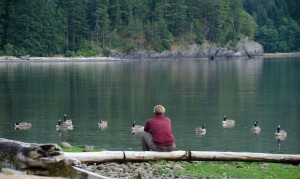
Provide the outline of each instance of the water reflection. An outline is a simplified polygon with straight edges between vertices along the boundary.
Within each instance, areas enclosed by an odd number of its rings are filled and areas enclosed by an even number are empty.
[[[300,83],[299,76],[300,60],[277,59],[267,60],[255,59],[247,60],[243,59],[227,60],[168,60],[146,61],[71,63],[0,63],[0,135],[5,138],[30,142],[41,142],[39,143],[66,141],[74,145],[94,145],[109,150],[141,150],[140,133],[132,133],[131,129],[132,118],[138,124],[142,124],[153,115],[150,111],[155,104],[163,104],[167,109],[166,113],[172,120],[172,127],[178,150],[197,150],[238,151],[279,153],[299,153],[300,143],[299,139],[300,113]],[[289,133],[289,138],[284,140],[285,146],[278,150],[279,142],[276,138],[276,147],[274,143],[274,124],[284,124]],[[72,114],[74,129],[65,131],[56,131],[57,120],[65,113]],[[13,122],[20,119],[29,120],[35,125],[29,131],[16,131],[11,128]],[[230,127],[221,125],[222,117],[224,113],[236,121],[234,127]],[[258,121],[263,130],[257,135],[249,133],[254,121]],[[195,128],[205,122],[208,132],[204,135],[195,134]],[[109,122],[109,127],[104,129],[97,126],[100,116]]]
[[[58,137],[58,141],[59,143],[69,141],[68,139],[70,136],[70,134],[68,130],[59,130],[57,131]]]
[[[198,138],[202,138],[205,139],[206,134],[206,130],[205,132],[195,132],[195,133]]]

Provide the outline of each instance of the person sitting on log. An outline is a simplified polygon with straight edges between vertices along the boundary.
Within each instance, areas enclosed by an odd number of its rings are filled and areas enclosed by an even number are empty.
[[[144,130],[141,135],[142,135],[142,145],[143,151],[157,151],[162,152],[171,151],[175,149],[176,148],[175,141],[172,130],[171,125],[171,119],[167,117],[165,117],[165,108],[161,105],[156,105],[153,111],[155,115],[151,118],[147,120],[145,126],[144,125]]]

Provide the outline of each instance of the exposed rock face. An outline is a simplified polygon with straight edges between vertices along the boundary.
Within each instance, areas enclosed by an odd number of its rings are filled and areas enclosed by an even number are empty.
[[[252,58],[254,56],[262,56],[263,54],[263,47],[259,44],[258,43],[251,40],[250,41],[247,37],[241,40],[237,43],[237,51],[241,53],[242,56],[249,56],[247,57]]]
[[[158,53],[154,51],[141,50],[128,54],[123,54],[116,51],[112,51],[111,57],[123,58],[128,59],[148,59],[171,58],[206,58],[213,59],[216,57],[223,57],[227,58],[236,57],[247,57],[251,58],[255,56],[263,56],[263,49],[261,45],[255,42],[250,40],[246,37],[238,42],[235,50],[218,47],[216,44],[205,44],[200,46],[195,44],[188,45],[180,47],[176,49],[167,50],[162,52],[163,53]]]

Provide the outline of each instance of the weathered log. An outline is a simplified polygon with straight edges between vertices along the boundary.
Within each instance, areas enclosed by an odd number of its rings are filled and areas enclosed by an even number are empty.
[[[73,158],[78,160],[83,163],[92,163],[105,162],[126,161],[140,161],[159,160],[164,160],[162,159],[171,160],[187,160],[188,158],[188,153],[185,151],[162,152],[158,152],[150,151],[146,152],[140,151],[106,151],[102,152],[65,152],[65,156],[69,158]]]
[[[83,163],[96,163],[111,162],[134,161],[140,161],[163,160],[171,160],[178,161],[182,160],[191,161],[235,161],[254,162],[252,161],[261,162],[288,163],[300,164],[300,155],[282,154],[255,153],[241,152],[225,152],[203,151],[177,151],[169,152],[139,151],[105,151],[103,152],[94,152],[74,153],[70,153],[66,152],[65,156],[76,159]]]
[[[41,144],[27,143],[11,140],[0,138],[0,168],[6,167],[14,169],[21,169],[26,171],[31,174],[37,174],[55,176],[65,176],[67,177],[78,174],[72,167],[71,165],[80,164],[79,161],[67,158],[63,153],[60,147],[56,144]]]
[[[290,163],[299,164],[300,162],[300,155],[284,154],[280,154],[260,153],[238,152],[220,152],[200,151],[191,151],[191,160],[205,160],[226,161],[234,161],[255,162],[264,162],[285,163]]]

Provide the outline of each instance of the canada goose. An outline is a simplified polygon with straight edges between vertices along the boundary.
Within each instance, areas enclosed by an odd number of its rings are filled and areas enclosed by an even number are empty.
[[[258,125],[258,123],[256,120],[254,123],[254,126],[252,126],[251,130],[254,135],[258,135],[260,133],[261,129]]]
[[[31,129],[32,125],[32,123],[22,122],[17,122],[14,124],[14,128],[16,129],[25,130]]]
[[[276,132],[275,133],[275,138],[279,140],[285,140],[285,139],[287,136],[287,132],[283,131],[285,130],[280,129],[280,124],[277,128]]]
[[[131,127],[133,133],[134,132],[140,132],[144,131],[144,126],[138,125],[135,124],[135,121],[133,121],[132,128]]]
[[[60,130],[61,132],[61,130],[64,131],[69,130],[73,130],[73,125],[69,125],[66,123],[61,121],[61,118],[60,120],[59,118],[58,123],[56,126],[56,130]]]
[[[231,128],[235,126],[235,120],[229,119],[227,119],[227,118],[224,114],[222,124],[223,128]]]
[[[65,113],[64,116],[64,123],[65,123],[70,126],[72,125],[72,119],[67,119],[67,117]]]
[[[196,130],[195,130],[197,134],[204,135],[206,134],[206,130],[205,125],[204,123],[201,127],[196,128]]]
[[[98,127],[101,128],[107,128],[107,121],[103,121],[102,118],[98,123]]]

